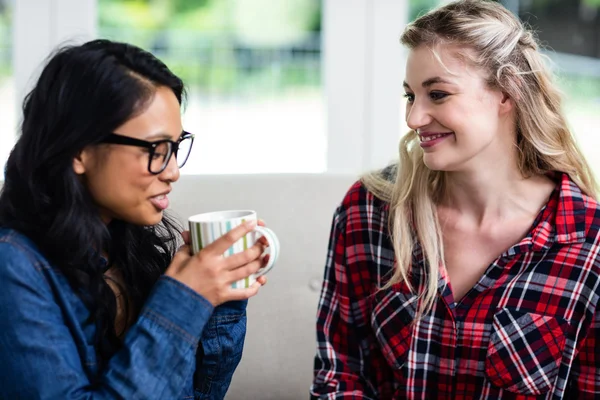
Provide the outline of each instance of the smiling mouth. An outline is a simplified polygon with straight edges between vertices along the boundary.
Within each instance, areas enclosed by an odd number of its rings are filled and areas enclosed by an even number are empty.
[[[454,133],[450,132],[447,132],[449,133],[443,133],[432,135],[423,136],[419,136],[421,142],[426,142],[441,138],[442,137],[448,136]]]

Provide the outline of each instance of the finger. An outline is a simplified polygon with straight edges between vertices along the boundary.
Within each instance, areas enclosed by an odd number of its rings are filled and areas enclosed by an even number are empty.
[[[266,246],[270,245],[269,244],[269,241],[263,236],[262,236],[257,240]],[[259,226],[267,226],[265,223],[265,221],[259,218],[257,222],[255,223]]]
[[[268,247],[269,243],[265,236],[261,236],[258,240],[258,242],[259,242],[265,246],[266,247]]]
[[[261,236],[258,240],[266,246],[269,244],[267,239],[263,236]],[[258,218],[257,225],[265,227],[266,225],[264,221],[265,220],[259,219]]]
[[[190,256],[193,254],[191,246],[187,244],[183,244],[185,245],[180,246],[177,251],[176,254],[180,252],[182,252]]]
[[[258,277],[256,281],[262,286],[266,285],[267,281],[267,276],[263,275],[263,276]]]
[[[258,282],[256,282],[248,288],[240,289],[231,289],[227,295],[228,301],[243,300],[247,299],[256,295],[258,292],[261,286]]]
[[[253,230],[256,225],[256,221],[248,221],[236,227],[209,245],[204,249],[218,254],[222,254],[237,241]]]
[[[184,243],[186,244],[190,244],[191,242],[191,238],[190,231],[184,231],[181,233]]]
[[[251,275],[255,273],[261,268],[263,267],[262,260],[256,260],[249,263],[230,272],[230,274],[228,277],[231,283],[244,279]]]
[[[180,247],[178,251],[175,254],[170,265],[169,269],[173,269],[175,271],[179,270],[182,265],[191,257],[191,250],[189,246],[185,245]]]
[[[187,256],[185,257],[188,258],[191,256],[192,252],[191,246],[187,244],[183,244],[185,245],[180,246],[175,255],[176,258],[179,254]]]
[[[225,264],[225,268],[230,270],[234,270],[240,267],[248,264],[256,260],[261,256],[264,251],[264,246],[260,243],[256,243],[251,247],[243,252],[237,253],[233,255],[226,258]]]
[[[250,287],[252,290],[252,288],[256,288],[258,291],[262,285],[257,281],[253,283]]]

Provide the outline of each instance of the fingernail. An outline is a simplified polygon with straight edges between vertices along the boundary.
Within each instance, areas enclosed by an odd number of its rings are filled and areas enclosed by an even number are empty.
[[[246,225],[247,227],[252,228],[256,226],[256,221],[252,220],[248,221],[247,220]]]

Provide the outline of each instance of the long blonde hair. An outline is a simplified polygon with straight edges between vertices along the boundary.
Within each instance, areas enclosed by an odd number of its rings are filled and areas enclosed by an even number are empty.
[[[440,44],[455,44],[472,50],[458,55],[489,72],[488,86],[504,92],[514,100],[519,153],[518,166],[523,176],[533,176],[555,171],[567,173],[585,194],[596,197],[597,185],[590,168],[574,140],[561,109],[561,95],[554,85],[552,74],[546,66],[536,38],[514,15],[498,3],[481,0],[463,0],[453,2],[429,12],[408,25],[401,36],[401,42],[410,49],[425,45],[433,49]],[[413,290],[409,278],[415,239],[420,243],[427,266],[427,279],[418,315],[422,315],[430,310],[436,297],[440,267],[444,264],[443,240],[435,206],[444,190],[445,173],[428,169],[423,161],[423,154],[416,132],[412,129],[400,140],[399,161],[395,169],[395,183],[380,171],[365,175],[362,180],[368,191],[390,204],[390,228],[397,264],[393,275],[385,287],[404,281]]]

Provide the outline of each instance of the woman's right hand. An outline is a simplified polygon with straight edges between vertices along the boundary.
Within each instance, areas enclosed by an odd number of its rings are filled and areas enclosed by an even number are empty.
[[[259,280],[249,288],[241,289],[231,287],[234,282],[245,278],[254,273],[264,266],[265,261],[260,258],[265,248],[264,244],[259,241],[253,246],[243,252],[237,253],[228,257],[224,257],[224,252],[245,235],[253,230],[256,225],[255,221],[250,221],[233,229],[194,255],[191,254],[191,247],[187,244],[181,247],[174,257],[165,274],[189,287],[208,300],[215,307],[225,302],[237,300],[243,300],[253,296],[257,293],[263,281]]]

